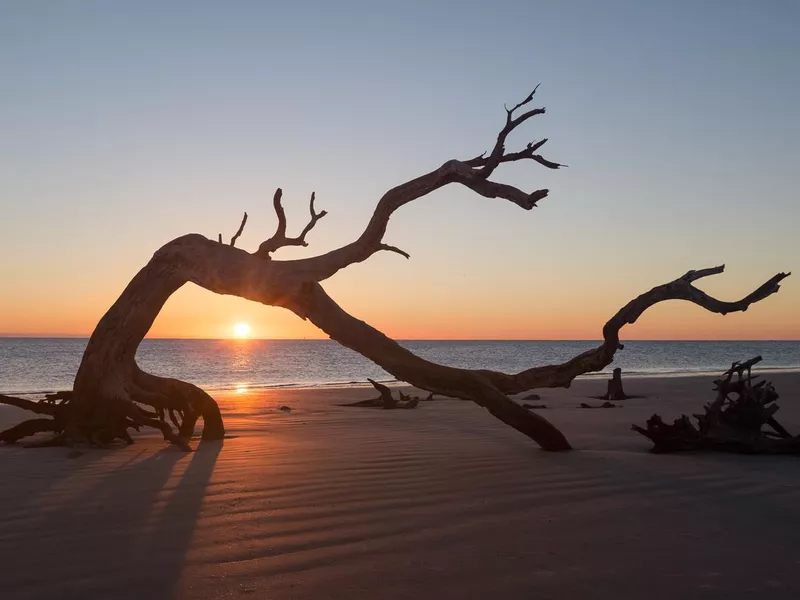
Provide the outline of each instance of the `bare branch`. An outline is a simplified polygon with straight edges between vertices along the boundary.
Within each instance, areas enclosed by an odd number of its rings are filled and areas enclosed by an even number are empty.
[[[403,256],[407,259],[410,259],[410,255],[406,252],[394,246],[389,245],[382,243],[378,246],[380,250],[384,250],[394,252]]]
[[[736,302],[724,302],[711,297],[690,285],[694,280],[722,272],[723,266],[697,271],[691,271],[675,281],[656,287],[634,299],[609,320],[603,330],[604,341],[598,348],[585,352],[562,364],[533,368],[514,375],[495,371],[459,369],[436,364],[419,357],[367,324],[351,316],[334,302],[318,284],[306,283],[302,293],[292,298],[286,307],[312,322],[335,340],[370,359],[400,380],[431,392],[471,400],[486,408],[495,416],[534,439],[546,449],[564,449],[570,447],[565,438],[554,435],[550,423],[538,416],[530,420],[522,415],[529,412],[506,396],[540,387],[568,387],[574,378],[587,372],[598,371],[610,364],[616,351],[623,347],[619,342],[619,331],[624,325],[634,323],[647,308],[665,300],[688,300],[712,312],[723,314],[746,310],[748,306],[778,291],[780,283],[789,273],[779,273],[752,293]]]
[[[538,89],[541,84],[539,82],[534,88],[530,94],[522,101],[509,110],[505,106],[509,121],[513,113],[513,112],[525,105],[531,102],[534,96]]]
[[[304,285],[302,290],[288,301],[285,306],[303,318],[308,319],[337,342],[360,353],[380,366],[400,380],[431,392],[474,401],[504,422],[533,439],[545,450],[554,451],[570,450],[571,446],[563,434],[541,415],[526,409],[506,396],[478,372],[438,365],[417,356],[368,324],[350,315],[331,299],[317,282]]]
[[[485,178],[492,174],[499,164],[523,158],[531,158],[549,168],[554,169],[563,166],[534,154],[535,150],[545,143],[546,139],[535,144],[531,143],[527,145],[526,150],[510,155],[505,155],[505,144],[509,134],[529,119],[546,112],[544,107],[526,111],[515,118],[514,112],[531,102],[539,86],[538,83],[533,91],[522,101],[510,109],[506,108],[506,122],[503,128],[499,133],[493,149],[486,158],[480,157],[468,162],[471,166],[481,166],[481,175]]]
[[[514,129],[532,117],[545,112],[544,108],[531,109],[515,117],[515,112],[532,101],[538,85],[524,100],[510,109],[506,108],[507,116],[505,125],[499,134],[493,150],[487,158],[486,153],[467,161],[450,160],[437,169],[400,185],[388,191],[380,200],[366,229],[356,241],[320,256],[294,261],[286,261],[281,264],[306,278],[322,281],[348,265],[365,260],[377,251],[385,249],[382,243],[389,219],[395,210],[408,203],[451,183],[459,183],[488,198],[501,198],[510,201],[527,210],[533,208],[537,202],[548,195],[548,190],[542,189],[527,193],[510,185],[491,181],[487,178],[499,164],[524,160],[532,160],[550,169],[557,169],[565,165],[551,161],[536,153],[547,142],[547,138],[528,144],[522,151],[506,154],[504,146],[507,137]],[[257,255],[268,255],[274,247],[268,244],[258,251]]]
[[[509,185],[495,182],[483,178],[480,171],[459,160],[450,160],[436,170],[400,185],[388,191],[378,203],[371,219],[362,235],[354,242],[319,256],[291,261],[283,261],[279,263],[283,268],[309,279],[321,281],[333,275],[340,270],[351,264],[364,261],[376,252],[383,249],[381,245],[390,217],[397,209],[446,185],[453,183],[459,183],[488,198],[500,198],[510,201],[527,210],[533,208],[537,202],[548,195],[548,189],[537,190],[529,194]]]
[[[556,387],[568,387],[574,378],[581,374],[601,370],[612,362],[615,352],[623,347],[619,338],[619,332],[625,325],[634,323],[649,307],[666,300],[682,300],[691,302],[711,312],[723,315],[733,312],[746,311],[750,305],[766,298],[779,290],[779,283],[791,273],[778,273],[750,294],[737,301],[731,302],[721,301],[694,287],[691,283],[699,279],[721,273],[725,270],[724,265],[690,272],[671,282],[655,287],[630,302],[617,312],[603,327],[603,343],[598,347],[583,353],[562,364],[537,367],[512,375],[491,371],[479,371],[486,376],[503,392],[511,394],[535,388]]]
[[[524,192],[513,186],[495,182],[486,179],[476,170],[469,168],[463,163],[452,161],[449,166],[453,170],[454,181],[461,184],[486,198],[501,198],[512,202],[526,210],[532,209],[540,199],[547,197],[549,190],[545,189],[537,190],[529,194]]]
[[[58,407],[52,404],[43,402],[37,402],[20,398],[0,394],[0,404],[4,404],[12,406],[39,414],[54,416],[58,413]]]
[[[246,212],[245,212],[242,220],[240,225],[238,229],[230,241],[230,246],[235,246],[235,242],[241,235],[247,221],[248,216]]]
[[[536,153],[537,150],[548,141],[548,137],[536,142],[528,143],[524,150],[516,152],[504,154],[499,159],[498,164],[528,159],[533,160],[538,163],[547,168],[555,170],[568,165],[559,163],[547,159]],[[481,155],[463,163],[473,167],[481,167],[487,165],[490,159],[485,157],[485,155]]]
[[[286,230],[287,222],[285,212],[281,203],[282,193],[281,188],[277,188],[273,200],[273,204],[278,220],[278,224],[275,232],[272,237],[262,243],[254,254],[257,256],[270,259],[270,254],[280,248],[290,246],[307,246],[305,239],[306,236],[313,228],[320,219],[327,215],[327,211],[316,212],[314,207],[315,197],[315,193],[312,192],[310,203],[310,220],[299,236],[292,238],[286,237]]]
[[[312,192],[310,203],[310,220],[297,239],[301,241],[303,246],[308,246],[305,241],[305,237],[313,228],[320,219],[327,215],[327,211],[324,210],[319,213],[315,212],[314,204],[315,200],[315,192]]]

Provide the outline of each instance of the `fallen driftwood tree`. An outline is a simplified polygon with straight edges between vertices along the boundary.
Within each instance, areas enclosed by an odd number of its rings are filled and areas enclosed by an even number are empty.
[[[417,396],[412,396],[404,394],[401,390],[398,390],[399,400],[394,398],[389,387],[368,378],[368,380],[376,389],[380,395],[375,398],[339,405],[343,407],[360,407],[390,409],[413,409],[417,407],[420,401],[430,401],[434,398],[432,391],[427,398],[421,398]]]
[[[307,246],[306,237],[327,212],[315,210],[315,195],[311,193],[309,221],[297,237],[289,237],[280,188],[274,194],[273,205],[279,223],[274,234],[251,253],[234,246],[244,230],[247,213],[229,244],[197,234],[184,235],[162,246],[132,280],[97,325],[88,342],[69,397],[45,408],[44,403],[3,397],[0,401],[43,415],[0,434],[0,438],[11,442],[43,431],[53,434],[50,444],[86,443],[103,446],[118,440],[130,443],[129,428],[154,427],[163,433],[164,438],[185,448],[199,418],[204,420],[203,440],[221,439],[225,431],[217,403],[200,388],[183,381],[152,375],[141,370],[135,360],[136,350],[169,297],[188,281],[215,293],[234,295],[267,305],[283,307],[316,325],[333,339],[368,358],[401,381],[436,394],[473,401],[505,423],[528,436],[548,451],[570,450],[566,436],[538,413],[529,411],[508,396],[537,388],[567,387],[576,376],[603,369],[612,362],[615,352],[623,347],[618,336],[623,326],[634,323],[647,308],[667,300],[689,301],[720,315],[742,310],[776,292],[786,273],[779,273],[739,301],[723,302],[694,287],[696,280],[723,272],[724,266],[691,271],[674,281],[654,287],[627,304],[604,325],[602,344],[563,363],[533,367],[518,373],[453,368],[423,359],[341,308],[325,291],[320,283],[353,264],[367,260],[376,252],[389,251],[408,258],[408,253],[383,241],[390,217],[396,210],[445,186],[459,184],[486,198],[502,199],[529,211],[549,195],[547,188],[528,192],[490,178],[502,164],[528,160],[551,170],[564,166],[539,154],[547,139],[530,142],[521,151],[506,151],[507,137],[527,121],[546,112],[544,108],[529,108],[537,89],[506,112],[505,121],[490,152],[465,160],[448,160],[435,169],[388,190],[379,201],[360,238],[322,255],[296,260],[276,261],[272,254],[286,246]]]
[[[693,415],[697,422],[696,427],[688,416],[683,415],[671,424],[665,423],[659,415],[655,414],[646,422],[646,427],[632,425],[632,430],[639,432],[653,442],[653,452],[660,453],[706,450],[753,454],[800,454],[800,436],[793,436],[773,417],[779,408],[776,403],[778,395],[771,383],[764,380],[754,383],[757,376],[752,375],[751,368],[763,359],[759,356],[741,363],[733,363],[732,367],[723,374],[723,378],[715,381],[716,399],[704,407],[704,413]]]

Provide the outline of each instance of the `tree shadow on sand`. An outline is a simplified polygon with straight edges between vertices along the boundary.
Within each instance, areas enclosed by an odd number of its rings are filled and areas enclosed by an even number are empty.
[[[171,598],[180,577],[207,489],[223,442],[200,442],[195,453],[187,454],[170,447],[154,451],[148,448],[139,451],[133,460],[121,461],[89,487],[46,508],[31,521],[15,526],[14,522],[0,539],[0,553],[4,558],[4,590],[11,591],[13,598]],[[139,444],[129,450],[135,453]]]

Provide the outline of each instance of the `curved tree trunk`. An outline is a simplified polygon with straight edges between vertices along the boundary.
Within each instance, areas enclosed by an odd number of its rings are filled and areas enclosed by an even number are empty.
[[[450,160],[435,170],[393,188],[381,198],[363,234],[354,242],[320,256],[290,261],[274,261],[271,254],[284,246],[306,246],[305,237],[326,212],[316,212],[311,194],[310,220],[298,237],[288,238],[280,188],[272,200],[278,220],[277,231],[252,254],[234,247],[246,224],[247,213],[228,245],[192,233],[163,245],[131,282],[99,322],[88,343],[71,392],[46,399],[49,405],[0,396],[0,403],[14,404],[51,417],[34,419],[0,434],[0,441],[13,442],[23,436],[42,431],[54,431],[58,442],[85,441],[102,446],[118,439],[131,443],[127,428],[157,427],[167,440],[185,447],[199,417],[204,421],[203,439],[220,439],[225,432],[216,402],[198,387],[182,381],[154,376],[141,371],[134,360],[137,348],[171,294],[189,281],[217,294],[234,295],[268,305],[284,307],[315,324],[331,338],[365,356],[402,381],[428,391],[474,401],[502,421],[533,439],[545,450],[557,451],[571,449],[566,437],[546,419],[511,400],[507,395],[542,387],[568,387],[576,376],[601,369],[610,364],[620,345],[619,331],[655,303],[675,299],[690,301],[710,311],[723,314],[743,309],[779,290],[779,282],[789,274],[780,273],[738,302],[722,302],[693,287],[694,280],[723,272],[724,266],[689,272],[677,280],[651,289],[624,306],[604,327],[602,344],[562,364],[534,367],[516,374],[448,367],[423,360],[372,327],[348,314],[329,297],[319,283],[346,267],[385,249],[409,258],[407,253],[382,241],[393,211],[446,185],[458,183],[487,198],[502,198],[528,211],[549,194],[546,188],[529,193],[488,179],[500,164],[528,159],[552,170],[562,166],[536,153],[547,140],[529,143],[522,151],[506,153],[505,140],[514,129],[531,118],[544,113],[544,107],[516,112],[532,101],[536,90],[508,112],[492,152],[466,161]]]
[[[66,433],[69,438],[108,441],[117,438],[125,439],[124,433],[131,424],[153,425],[154,416],[143,412],[138,405],[150,405],[163,420],[164,414],[170,414],[176,422],[180,421],[179,436],[185,439],[191,437],[198,417],[204,420],[203,440],[221,439],[225,432],[217,403],[201,389],[187,382],[154,376],[140,370],[135,360],[136,350],[169,297],[188,280],[178,264],[174,264],[171,253],[161,250],[134,278],[98,324],[89,341],[74,382],[72,404],[72,418],[67,422]],[[97,423],[105,424],[99,429]]]
[[[169,296],[184,283],[190,281],[217,293],[236,295],[270,305],[283,306],[312,321],[335,340],[363,354],[399,379],[426,390],[451,396],[474,400],[504,422],[521,431],[549,450],[570,449],[569,444],[561,432],[541,416],[530,412],[508,398],[480,374],[435,364],[421,359],[375,329],[347,314],[315,283],[301,282],[281,264],[191,233],[165,245],[137,275],[99,323],[88,344],[75,381],[73,401],[77,416],[67,429],[71,437],[98,437],[96,422],[103,423],[108,434],[124,431],[126,424],[137,420],[138,402],[161,410],[193,410],[205,419],[204,439],[215,439],[223,435],[222,423],[216,403],[201,390],[187,383],[159,378],[141,371],[134,361],[136,349]]]

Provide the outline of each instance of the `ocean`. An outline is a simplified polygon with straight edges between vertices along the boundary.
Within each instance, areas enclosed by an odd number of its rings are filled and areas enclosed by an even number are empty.
[[[394,381],[390,375],[360,355],[329,340],[195,340],[145,339],[140,346],[137,359],[143,369],[154,374],[183,379],[208,390],[237,390],[283,387],[309,387],[365,384],[367,377],[386,382]],[[800,341],[628,341],[606,373],[618,365],[626,376],[675,375],[698,373],[716,373],[728,368],[731,362],[761,355],[765,360],[758,366],[762,370],[800,370]],[[38,393],[71,388],[87,339],[73,338],[0,338],[0,393],[13,394]],[[443,364],[466,368],[484,368],[513,372],[534,366],[560,362],[597,345],[597,341],[415,341],[399,342],[422,357]]]

